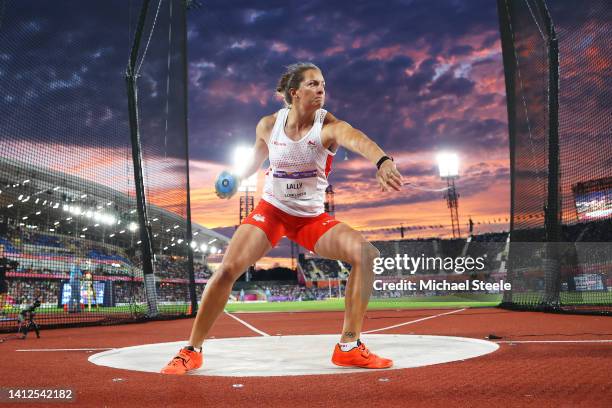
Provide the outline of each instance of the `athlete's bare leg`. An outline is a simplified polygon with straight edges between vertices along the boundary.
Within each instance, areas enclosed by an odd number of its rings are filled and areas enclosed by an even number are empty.
[[[221,264],[206,285],[189,340],[189,345],[200,348],[205,338],[215,321],[224,309],[234,283],[248,267],[265,255],[272,248],[264,232],[253,225],[243,224],[237,229],[232,238]]]
[[[344,323],[340,342],[349,342],[356,341],[360,335],[365,314],[372,290],[373,274],[373,260],[380,255],[379,251],[371,244],[363,238],[361,234],[344,223],[340,223],[328,230],[318,241],[315,246],[315,253],[324,257],[347,262],[352,266],[350,275],[346,286]]]

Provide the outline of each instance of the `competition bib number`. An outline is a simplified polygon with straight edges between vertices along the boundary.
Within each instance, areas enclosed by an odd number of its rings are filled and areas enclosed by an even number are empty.
[[[278,199],[284,200],[295,199],[306,199],[315,195],[317,182],[317,170],[310,170],[312,171],[291,172],[275,171],[273,174],[274,196]]]

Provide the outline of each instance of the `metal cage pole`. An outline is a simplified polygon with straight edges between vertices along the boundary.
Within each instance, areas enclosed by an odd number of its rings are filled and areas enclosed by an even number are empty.
[[[510,222],[509,229],[511,234],[514,229],[515,221],[514,217],[515,213],[516,177],[515,178],[516,160],[516,119],[515,86],[516,62],[514,54],[514,47],[511,29],[510,10],[511,5],[504,0],[497,0],[497,8],[499,20],[500,32],[505,79],[506,100],[507,106],[509,144],[510,178]],[[514,273],[512,262],[512,245],[510,245],[508,257],[507,279],[513,287]],[[513,296],[512,289],[504,291],[502,305],[511,305]]]
[[[560,145],[558,128],[559,124],[558,116],[559,106],[558,96],[559,86],[559,53],[558,42],[553,22],[544,0],[538,0],[537,4],[540,12],[544,19],[548,37],[548,72],[549,76],[548,91],[548,134],[548,192],[545,216],[546,246],[546,253],[544,261],[545,283],[545,295],[543,307],[557,309],[560,305],[560,255],[557,243],[561,241],[560,170]]]
[[[138,119],[137,90],[137,83],[138,75],[136,67],[142,35],[148,11],[150,0],[144,0],[141,9],[126,73],[126,80],[128,99],[129,121],[136,194],[141,246],[142,264],[149,317],[158,315],[156,291],[152,255],[151,229],[148,221],[142,169],[142,158],[140,134]]]
[[[182,49],[184,73],[183,79],[184,83],[184,94],[185,114],[184,118],[185,134],[186,179],[186,241],[189,243],[188,248],[188,256],[187,265],[189,280],[189,293],[191,308],[191,315],[195,317],[198,307],[198,301],[196,291],[193,250],[191,243],[193,239],[191,212],[190,183],[189,152],[189,139],[188,116],[188,86],[187,82],[188,74],[188,58],[187,53],[188,49],[187,28],[187,14],[188,2],[181,2],[183,17],[183,38]]]

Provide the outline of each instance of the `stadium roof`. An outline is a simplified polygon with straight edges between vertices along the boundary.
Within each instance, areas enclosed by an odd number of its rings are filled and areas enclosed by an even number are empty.
[[[137,224],[136,200],[135,195],[129,195],[105,185],[76,176],[48,168],[44,168],[6,158],[0,158],[0,204],[1,214],[18,219],[25,225],[40,225],[61,227],[71,223],[70,229],[85,228],[90,232],[81,231],[94,238],[120,238],[118,234],[130,235],[125,228],[132,227],[129,231],[134,232]],[[148,202],[148,213],[154,237],[171,245],[183,240],[186,223],[185,217]],[[193,240],[198,249],[203,244],[214,244],[218,248],[222,248],[229,242],[229,238],[196,223],[192,222]]]

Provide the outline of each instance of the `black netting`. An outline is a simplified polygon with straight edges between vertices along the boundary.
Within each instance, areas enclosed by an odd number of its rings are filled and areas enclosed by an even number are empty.
[[[515,246],[515,255],[509,258],[509,277],[513,282],[513,290],[506,293],[504,300],[508,306],[580,311],[611,312],[612,306],[610,260],[605,254],[612,239],[610,224],[612,217],[612,154],[610,103],[611,78],[608,74],[612,52],[609,40],[612,9],[609,2],[601,0],[582,3],[577,8],[575,2],[567,1],[545,2],[541,0],[498,0],[504,56],[509,120],[512,175],[512,241],[516,243],[562,241],[567,244]],[[559,72],[558,90],[550,81],[551,73]],[[555,201],[560,203],[558,214],[546,214],[547,208],[555,209]],[[558,39],[558,66],[555,62],[554,37]],[[548,191],[557,176],[559,188]],[[558,125],[549,119],[558,111]],[[560,226],[562,235],[556,239],[553,233]],[[549,154],[551,140],[557,153]],[[524,262],[525,257],[533,259],[528,266]],[[561,167],[555,172],[555,161]],[[558,144],[553,141],[558,131]]]
[[[612,55],[611,35],[612,5],[608,0],[588,1],[578,7],[570,1],[554,2],[550,6],[559,41],[560,66],[559,115],[562,213],[562,223],[571,225],[595,220],[612,218],[612,78],[610,74]],[[612,241],[612,235],[607,235],[607,241]]]
[[[0,2],[0,183],[0,257],[2,261],[2,282],[0,330],[14,330],[31,305],[38,299],[37,322],[44,326],[126,321],[145,316],[149,312],[143,283],[142,256],[136,203],[126,84],[126,69],[142,4],[141,0],[93,2],[68,1],[63,3],[9,0]],[[185,12],[184,1],[152,1],[144,28],[139,56],[138,101],[145,188],[154,254],[156,303],[161,316],[185,315],[190,305],[189,290],[187,175]],[[194,245],[209,241],[214,234],[198,225]],[[198,265],[195,272],[198,283],[211,274],[206,265]]]
[[[152,244],[155,272],[166,277],[168,281],[156,287],[162,313],[182,307],[186,310],[190,302],[188,289],[189,269],[188,254],[190,241],[187,236],[187,152],[185,59],[185,7],[181,1],[162,1],[151,3],[141,42],[138,85],[139,119],[143,166],[143,175],[149,218],[152,229]],[[161,207],[167,212],[164,216],[158,216]]]

